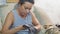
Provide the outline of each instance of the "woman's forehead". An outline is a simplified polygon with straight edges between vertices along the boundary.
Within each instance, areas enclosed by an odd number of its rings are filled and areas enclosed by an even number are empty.
[[[32,3],[26,2],[24,4],[25,7],[32,7],[34,5]]]

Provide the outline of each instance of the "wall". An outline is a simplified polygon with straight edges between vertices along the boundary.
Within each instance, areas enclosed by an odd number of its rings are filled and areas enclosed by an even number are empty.
[[[60,0],[36,0],[36,2],[35,6],[40,7],[42,9],[43,9],[44,12],[48,15],[50,19],[53,23],[54,24],[60,24]]]

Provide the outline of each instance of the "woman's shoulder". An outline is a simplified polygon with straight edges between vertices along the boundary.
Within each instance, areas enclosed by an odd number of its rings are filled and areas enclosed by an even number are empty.
[[[11,20],[14,20],[13,12],[11,11],[7,14],[6,18],[8,19],[11,18]]]
[[[8,14],[8,16],[13,16],[13,12],[11,10]]]

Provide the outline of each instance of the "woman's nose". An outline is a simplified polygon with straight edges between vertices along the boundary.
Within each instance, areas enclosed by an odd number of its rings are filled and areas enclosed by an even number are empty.
[[[31,11],[28,9],[26,9],[26,12],[29,13]]]

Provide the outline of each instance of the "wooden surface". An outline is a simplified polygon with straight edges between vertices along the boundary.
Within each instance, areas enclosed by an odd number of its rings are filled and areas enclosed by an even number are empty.
[[[6,0],[6,2],[11,3],[15,3],[19,1],[20,0]]]

